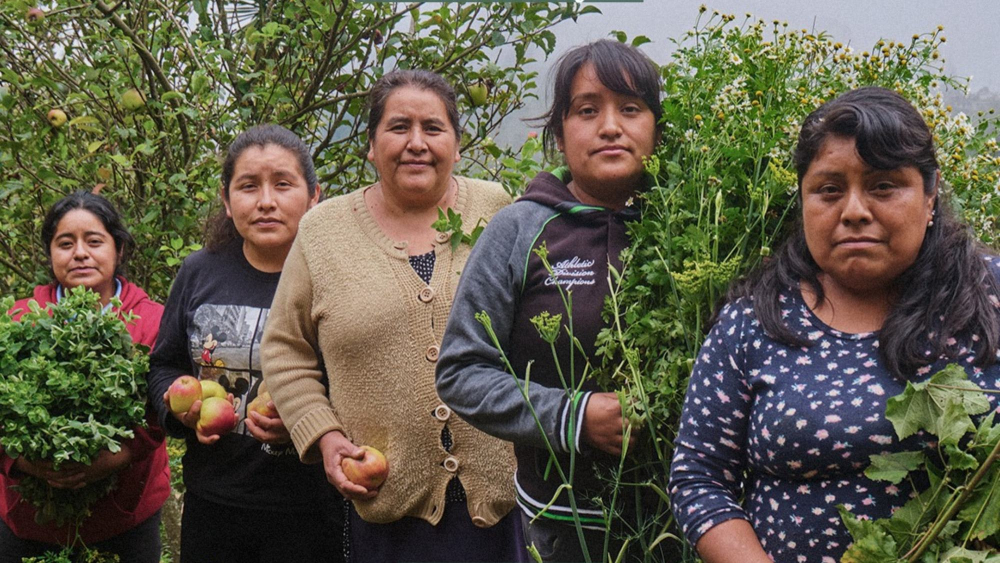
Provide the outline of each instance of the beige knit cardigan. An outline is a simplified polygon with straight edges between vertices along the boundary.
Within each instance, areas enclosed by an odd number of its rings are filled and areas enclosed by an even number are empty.
[[[476,526],[491,527],[514,507],[513,473],[515,466],[511,445],[472,428],[449,410],[436,394],[434,382],[435,362],[460,273],[471,249],[464,243],[454,253],[446,235],[439,235],[435,242],[436,263],[430,284],[424,283],[409,264],[406,243],[390,240],[377,225],[364,201],[363,189],[321,203],[303,218],[295,241],[286,260],[269,315],[261,349],[264,378],[303,462],[322,461],[317,442],[327,431],[340,430],[357,445],[371,445],[386,454],[390,475],[373,500],[354,501],[356,510],[364,520],[384,524],[410,515],[436,524],[443,515],[447,482],[457,474],[467,493],[469,513]],[[469,229],[510,202],[508,194],[496,183],[459,178],[455,208]],[[454,439],[450,454],[441,444],[442,426],[447,425]],[[323,366],[328,375],[329,393],[323,389]]]

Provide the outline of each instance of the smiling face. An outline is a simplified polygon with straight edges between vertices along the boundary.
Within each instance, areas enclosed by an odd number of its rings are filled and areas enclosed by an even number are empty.
[[[569,110],[563,119],[563,134],[557,141],[557,147],[564,155],[572,177],[571,190],[585,203],[593,203],[618,209],[640,187],[644,169],[643,158],[652,154],[657,138],[655,115],[641,98],[615,92],[607,88],[599,79],[592,64],[587,62],[575,75],[571,85]]]
[[[319,196],[317,188],[310,197],[309,189],[294,152],[277,145],[269,144],[262,147],[250,146],[236,160],[227,196],[223,191],[223,199],[227,214],[233,221],[237,230],[244,240],[243,249],[245,255],[252,265],[260,270],[272,272],[280,270],[297,232],[299,222],[308,209],[317,203]]]
[[[381,185],[387,196],[399,201],[403,206],[422,206],[427,202],[436,203],[443,197],[449,186],[454,165],[460,158],[456,131],[450,122],[444,102],[432,91],[405,85],[393,91],[386,100],[383,115],[372,134],[368,158],[376,167]]]
[[[73,209],[65,214],[57,225],[50,246],[51,265],[55,278],[64,288],[69,289],[82,285],[99,293],[104,304],[114,295],[114,275],[119,256],[114,239],[102,222],[96,215],[84,209]]]
[[[808,249],[822,272],[821,281],[825,287],[831,283],[855,293],[888,291],[892,282],[916,260],[933,213],[935,194],[925,195],[923,179],[917,167],[907,166],[890,170],[873,169],[857,153],[855,139],[832,135],[821,146],[801,180],[803,225]]]

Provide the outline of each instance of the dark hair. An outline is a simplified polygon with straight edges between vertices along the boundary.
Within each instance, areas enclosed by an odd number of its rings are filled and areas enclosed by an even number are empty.
[[[306,182],[310,197],[314,195],[318,184],[318,179],[309,149],[301,139],[291,131],[279,125],[271,124],[264,124],[250,128],[239,135],[229,146],[222,164],[222,173],[221,180],[224,198],[228,200],[230,185],[233,177],[235,165],[240,156],[251,147],[263,148],[269,145],[279,146],[293,153],[297,158],[300,170]],[[206,247],[214,253],[231,241],[242,239],[232,219],[228,217],[224,207],[208,219],[205,226]]]
[[[461,140],[462,131],[459,120],[455,90],[439,75],[430,71],[418,70],[396,70],[387,73],[378,79],[371,89],[368,96],[369,115],[368,122],[368,133],[369,141],[374,140],[378,126],[384,113],[386,103],[389,97],[396,89],[404,87],[412,87],[429,91],[437,95],[444,104],[449,121],[455,132],[456,139]]]
[[[599,40],[572,49],[561,56],[556,66],[553,84],[553,98],[549,111],[538,119],[544,121],[543,142],[547,155],[551,156],[555,150],[556,140],[563,137],[563,122],[570,109],[572,83],[579,70],[588,63],[593,65],[598,79],[608,89],[619,94],[634,96],[642,100],[653,113],[656,121],[656,132],[662,132],[663,125],[661,121],[663,110],[660,99],[661,87],[660,75],[655,65],[649,58],[634,47],[613,40]]]
[[[903,380],[915,374],[916,369],[957,351],[948,340],[956,337],[974,350],[978,367],[992,363],[1000,340],[1000,318],[990,295],[1000,295],[1000,286],[983,257],[990,252],[975,237],[969,228],[955,217],[939,191],[935,203],[934,225],[928,228],[915,261],[893,283],[897,295],[879,333],[879,351],[887,370]],[[938,168],[932,134],[917,110],[899,94],[879,87],[865,87],[849,92],[820,107],[805,119],[794,155],[799,184],[825,140],[836,136],[854,139],[858,153],[867,165],[882,170],[911,166],[918,169],[924,181],[924,193],[931,196],[937,188]],[[810,346],[810,342],[783,323],[778,294],[807,281],[815,292],[817,304],[825,298],[818,276],[820,269],[808,251],[800,213],[791,233],[776,255],[731,287],[728,300],[751,296],[756,317],[765,331],[773,338],[791,346]]]
[[[114,272],[114,276],[124,276],[127,271],[126,266],[135,246],[135,241],[124,225],[121,216],[112,203],[102,196],[88,191],[77,191],[60,199],[49,209],[42,223],[41,236],[43,246],[47,257],[51,260],[51,243],[56,234],[59,223],[66,214],[73,210],[82,209],[91,213],[100,220],[107,231],[112,237],[118,258]],[[55,278],[50,261],[50,274]]]

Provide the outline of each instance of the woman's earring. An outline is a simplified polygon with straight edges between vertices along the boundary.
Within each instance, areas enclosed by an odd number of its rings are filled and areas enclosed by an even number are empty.
[[[932,227],[934,224],[934,218],[936,215],[936,210],[932,210],[932,216],[927,225],[928,227]]]

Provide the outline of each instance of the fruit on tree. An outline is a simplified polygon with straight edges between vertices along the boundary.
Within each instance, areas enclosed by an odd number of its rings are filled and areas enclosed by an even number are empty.
[[[37,7],[33,7],[27,11],[25,18],[29,24],[36,24],[41,22],[45,17],[45,12],[41,9]]]
[[[483,81],[478,81],[468,87],[469,98],[473,106],[478,107],[486,104],[489,92],[487,85]]]
[[[121,95],[120,101],[123,107],[130,111],[136,111],[145,106],[145,98],[139,91],[133,88],[128,90]]]
[[[201,393],[202,398],[206,399],[210,397],[214,397],[223,399],[227,399],[227,393],[224,387],[216,381],[204,379],[200,381]]]
[[[348,480],[369,490],[378,488],[387,478],[389,471],[387,460],[380,451],[370,446],[360,446],[365,453],[360,460],[346,457],[342,460],[341,465],[343,471]]]
[[[48,121],[53,127],[58,128],[62,127],[66,123],[67,119],[66,113],[62,110],[57,108],[53,108],[48,112],[47,117]]]
[[[236,413],[232,404],[224,398],[210,397],[203,400],[201,405],[200,416],[196,426],[197,431],[205,436],[220,435],[228,433],[234,429],[237,423]]]
[[[168,399],[170,411],[176,414],[182,414],[187,412],[195,402],[202,399],[202,388],[197,378],[189,375],[183,375],[175,380],[168,389]]]
[[[256,412],[268,418],[275,418],[279,417],[278,411],[273,405],[273,401],[269,392],[265,391],[263,393],[259,393],[249,404],[247,408],[249,412]]]

